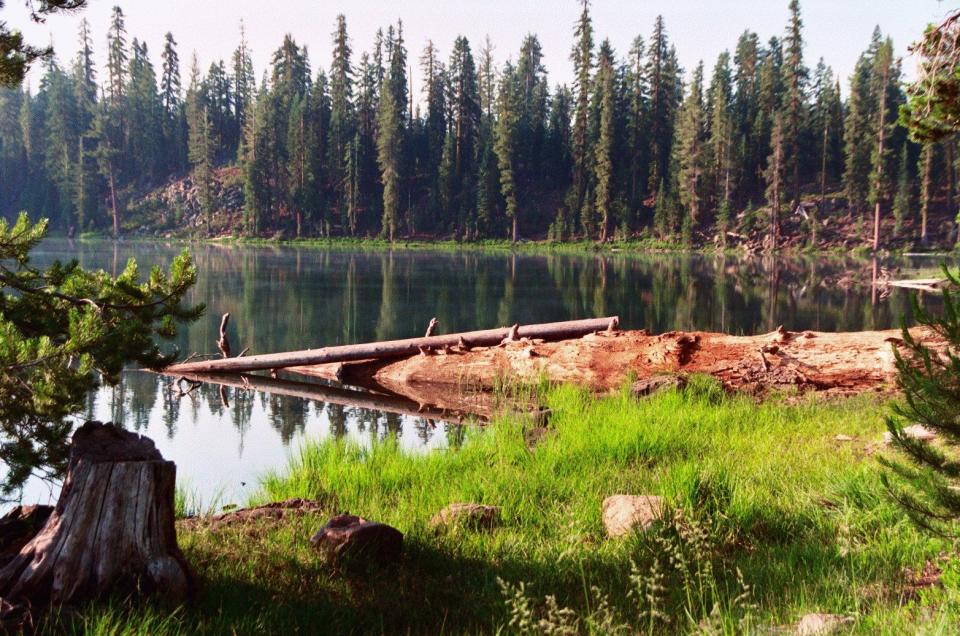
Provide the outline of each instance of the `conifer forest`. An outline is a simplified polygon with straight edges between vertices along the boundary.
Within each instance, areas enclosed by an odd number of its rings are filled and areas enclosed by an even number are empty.
[[[955,240],[956,139],[914,144],[897,116],[906,99],[901,66],[889,37],[876,28],[849,78],[838,77],[824,61],[804,57],[804,24],[799,0],[788,3],[783,33],[761,35],[746,29],[718,58],[681,69],[666,23],[660,17],[625,50],[618,51],[594,29],[587,0],[571,34],[572,85],[552,85],[537,35],[529,34],[515,51],[461,38],[411,51],[401,21],[383,27],[365,50],[350,37],[346,15],[331,25],[332,62],[328,69],[312,66],[307,49],[286,35],[258,79],[241,23],[234,52],[204,69],[178,46],[173,32],[155,49],[126,30],[124,11],[115,7],[108,31],[109,54],[103,65],[95,65],[90,25],[82,21],[75,60],[46,59],[36,84],[0,89],[0,214],[11,219],[21,208],[49,218],[58,232],[124,235],[149,224],[161,229],[189,225],[196,236],[228,235],[257,237],[440,237],[466,241],[489,238],[608,241],[644,237],[674,242],[722,245],[743,229],[759,228],[778,246],[784,218],[800,212],[804,221],[789,228],[809,244],[832,216],[854,220],[873,249],[899,239],[925,244],[932,235]],[[192,197],[161,206],[151,192],[185,179]],[[422,86],[411,83],[411,67],[419,64]]]

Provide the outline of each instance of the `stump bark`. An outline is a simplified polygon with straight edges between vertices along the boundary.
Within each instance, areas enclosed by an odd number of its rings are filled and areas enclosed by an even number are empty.
[[[114,590],[157,593],[176,601],[185,598],[194,583],[188,565],[177,545],[174,520],[175,463],[164,460],[152,441],[111,424],[88,422],[74,433],[66,478],[56,507],[38,534],[0,569],[0,599],[14,605],[70,604]]]

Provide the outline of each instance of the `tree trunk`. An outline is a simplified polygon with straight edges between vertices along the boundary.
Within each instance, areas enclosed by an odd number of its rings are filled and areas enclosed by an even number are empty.
[[[119,214],[118,210],[115,186],[114,177],[111,169],[109,177],[109,185],[111,200],[113,232],[114,239],[119,236],[120,228]]]
[[[516,243],[518,239],[518,224],[516,216],[516,213],[515,213],[512,220],[512,243]]]
[[[328,347],[317,349],[181,363],[167,367],[163,372],[169,375],[198,374],[216,372],[249,372],[337,362],[394,358],[418,354],[422,348],[432,350],[458,346],[461,338],[471,346],[497,346],[510,332],[510,327],[458,333],[420,338]],[[606,330],[619,324],[619,317],[602,318],[519,326],[518,338],[557,340],[580,337],[593,332]]]
[[[74,433],[66,479],[55,510],[37,535],[0,568],[0,598],[9,603],[36,605],[73,603],[103,594],[116,587],[160,593],[174,600],[183,600],[193,585],[190,569],[177,545],[174,522],[175,463],[164,460],[152,441],[111,424],[88,422]]]

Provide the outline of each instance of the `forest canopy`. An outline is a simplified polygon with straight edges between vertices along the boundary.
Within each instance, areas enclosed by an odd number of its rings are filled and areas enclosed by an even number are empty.
[[[910,140],[897,115],[907,98],[892,40],[876,28],[848,81],[840,79],[824,61],[806,59],[800,3],[790,0],[783,33],[765,39],[748,29],[709,66],[683,69],[662,17],[623,52],[595,33],[587,0],[572,31],[573,84],[550,84],[538,36],[529,34],[505,63],[495,60],[491,41],[478,44],[458,36],[446,56],[432,40],[419,52],[409,52],[401,21],[379,30],[370,49],[358,54],[342,14],[331,32],[332,61],[327,69],[313,66],[306,48],[287,34],[258,82],[242,25],[234,54],[202,70],[193,55],[184,75],[175,35],[168,32],[158,52],[127,32],[123,9],[114,8],[108,31],[108,58],[101,68],[94,63],[90,25],[81,21],[77,56],[67,62],[46,58],[38,88],[0,91],[0,214],[11,219],[20,208],[50,217],[57,228],[123,233],[127,211],[156,187],[188,176],[201,210],[195,224],[209,233],[227,181],[238,183],[243,213],[230,232],[263,237],[280,230],[295,236],[451,236],[466,240],[489,237],[622,238],[644,233],[666,238],[700,233],[723,241],[735,218],[754,215],[776,235],[782,218],[808,197],[822,214],[841,209],[855,217],[896,218],[898,229],[916,208],[924,215],[934,198],[953,208],[954,140],[950,137],[926,144]],[[408,69],[416,62],[422,67],[423,86],[412,87]],[[182,222],[183,210],[169,211],[169,223]]]

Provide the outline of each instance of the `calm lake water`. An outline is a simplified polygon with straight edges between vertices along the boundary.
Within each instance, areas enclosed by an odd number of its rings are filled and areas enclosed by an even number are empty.
[[[514,255],[509,253],[393,251],[195,245],[189,246],[199,270],[199,281],[188,300],[208,305],[206,316],[183,332],[177,343],[182,353],[214,353],[220,314],[231,312],[230,339],[235,352],[248,347],[251,354],[419,336],[434,315],[441,321],[438,333],[619,314],[624,329],[646,328],[653,332],[696,329],[748,334],[771,331],[781,324],[792,330],[853,330],[897,327],[908,305],[906,295],[896,291],[886,299],[871,291],[872,262],[852,259],[786,260],[701,256],[616,254],[594,255]],[[169,379],[141,372],[129,372],[118,387],[101,389],[91,399],[86,418],[118,422],[155,440],[163,455],[177,463],[180,483],[205,504],[244,503],[264,472],[281,468],[304,439],[344,436],[363,442],[395,436],[407,448],[440,449],[461,439],[462,430],[454,425],[311,400],[229,389],[222,396],[217,387],[205,386],[183,398],[176,398]],[[150,266],[167,264],[183,246],[132,242],[73,242],[50,239],[35,250],[35,265],[76,258],[85,267],[120,272],[128,259],[135,256],[144,275]],[[937,258],[885,260],[875,265],[905,277],[937,268]],[[23,494],[25,503],[55,501],[57,489],[32,482]]]

